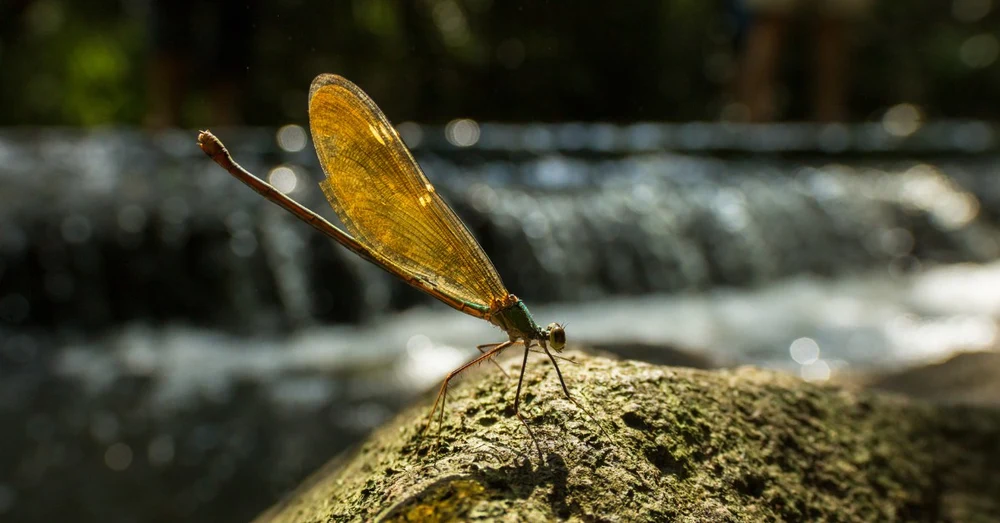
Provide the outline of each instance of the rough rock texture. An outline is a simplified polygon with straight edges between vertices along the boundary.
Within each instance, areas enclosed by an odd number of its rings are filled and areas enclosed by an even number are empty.
[[[494,519],[508,521],[578,520],[583,521],[1000,521],[1000,410],[974,407],[940,407],[893,397],[813,385],[790,376],[753,369],[706,371],[666,367],[573,354],[580,364],[560,364],[572,393],[589,414],[562,395],[553,367],[535,354],[529,362],[523,406],[537,446],[510,409],[515,381],[488,367],[451,389],[443,428],[438,435],[421,439],[427,404],[403,413],[352,453],[334,461],[283,502],[260,517],[261,521],[330,521],[353,520],[410,521]]]

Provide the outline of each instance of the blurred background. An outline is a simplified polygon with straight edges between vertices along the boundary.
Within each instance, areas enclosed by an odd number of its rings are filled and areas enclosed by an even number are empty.
[[[196,128],[212,128],[245,167],[327,217],[333,214],[317,187],[320,172],[307,131],[306,96],[311,79],[323,71],[342,74],[367,91],[396,125],[426,172],[475,233],[512,292],[524,299],[540,323],[564,322],[572,343],[646,361],[709,367],[749,364],[784,370],[812,381],[866,382],[966,353],[996,354],[1000,298],[1000,184],[999,180],[1000,7],[992,0],[947,0],[913,3],[882,0],[682,0],[609,4],[475,0],[309,2],[305,0],[197,2],[137,0],[4,0],[0,5],[0,512],[2,521],[242,521],[253,517],[326,461],[425,393],[444,373],[476,354],[474,345],[502,339],[501,332],[423,296],[328,240],[231,179],[196,148]],[[1000,383],[977,362],[956,383]],[[964,392],[964,400],[996,401]]]

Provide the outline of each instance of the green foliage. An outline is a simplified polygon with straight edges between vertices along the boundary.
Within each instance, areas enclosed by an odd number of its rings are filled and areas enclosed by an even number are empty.
[[[234,80],[242,91],[241,105],[247,124],[272,124],[305,119],[305,90],[316,73],[337,71],[368,89],[394,120],[444,121],[459,116],[508,121],[603,120],[613,121],[715,119],[729,99],[737,67],[736,24],[723,9],[724,2],[685,1],[635,2],[612,6],[603,2],[553,3],[466,0],[311,2],[260,2],[252,25],[234,29],[250,33],[252,44],[245,54],[228,59],[241,74]],[[114,0],[39,0],[0,5],[0,125],[37,124],[93,125],[141,123],[147,112],[150,55],[148,18],[137,3]],[[853,59],[852,113],[862,116],[878,114],[888,105],[906,101],[923,105],[930,116],[1000,119],[1000,107],[991,101],[1000,88],[1000,59],[995,58],[1000,6],[976,16],[956,15],[969,0],[943,2],[876,2],[872,16],[852,27]],[[191,67],[183,102],[187,126],[210,120],[212,66],[208,57],[220,47],[227,17],[191,12],[198,37],[188,59]],[[808,20],[796,24],[785,57],[784,78],[791,94],[788,117],[803,117],[807,112],[810,63]]]
[[[0,87],[0,124],[100,125],[121,122],[136,122],[141,114],[141,66],[142,52],[139,25],[113,8],[114,3],[86,7],[56,0],[41,0],[27,3],[25,10],[0,26],[0,70],[4,71],[5,80]]]
[[[89,34],[84,37],[69,51],[64,73],[66,89],[60,98],[62,103],[62,116],[67,123],[87,125],[98,125],[120,120],[135,94],[129,87],[129,79],[130,67],[128,57],[124,49],[114,41],[101,35]]]

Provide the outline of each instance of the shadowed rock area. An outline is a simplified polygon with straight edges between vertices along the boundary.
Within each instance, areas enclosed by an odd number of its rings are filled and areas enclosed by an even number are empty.
[[[969,352],[957,354],[945,361],[900,371],[870,379],[866,385],[869,388],[902,394],[915,398],[946,404],[958,403],[972,405],[1000,407],[1000,352]]]
[[[506,362],[511,380],[495,370],[479,373],[452,388],[442,430],[437,437],[421,438],[427,403],[407,411],[378,431],[352,453],[339,457],[258,520],[279,522],[362,520],[386,521],[476,519],[542,520],[563,519],[641,521],[808,521],[994,521],[1000,518],[1000,409],[962,406],[942,407],[892,396],[813,385],[783,374],[747,368],[717,371],[674,368],[574,354],[578,364],[561,364],[570,391],[589,414],[563,396],[553,368],[535,354],[529,363],[523,409],[535,438],[534,443],[511,410],[518,357]]]

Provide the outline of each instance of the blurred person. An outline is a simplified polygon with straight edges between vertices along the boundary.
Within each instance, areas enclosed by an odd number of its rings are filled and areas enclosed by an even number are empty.
[[[148,91],[148,109],[144,121],[147,126],[157,128],[182,125],[184,101],[190,89],[190,78],[193,71],[208,80],[210,116],[206,119],[220,125],[234,125],[242,122],[240,111],[243,83],[241,76],[247,69],[252,47],[253,23],[257,9],[257,0],[222,0],[212,3],[205,3],[192,0],[151,0],[149,14],[151,56],[147,71]]]
[[[813,39],[814,62],[812,66],[812,118],[822,122],[844,121],[847,117],[846,88],[848,81],[848,62],[847,27],[869,12],[873,0],[733,0],[738,4],[734,10],[747,16],[736,98],[744,106],[746,119],[755,122],[767,122],[776,119],[775,95],[777,71],[790,24],[806,17],[814,25],[809,33]]]

